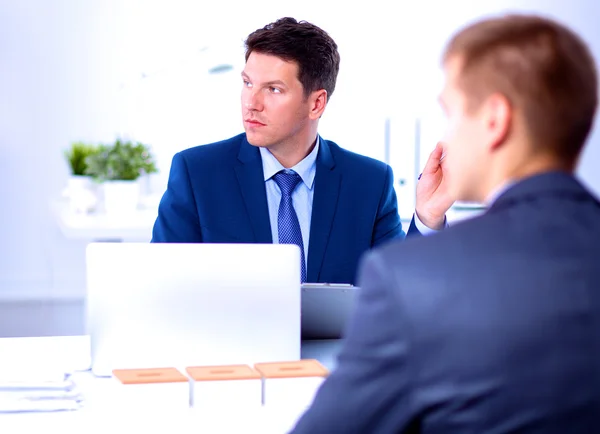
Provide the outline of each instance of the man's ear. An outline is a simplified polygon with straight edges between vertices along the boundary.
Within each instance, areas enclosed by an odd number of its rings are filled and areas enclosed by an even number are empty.
[[[485,130],[488,137],[487,143],[492,151],[500,147],[505,142],[509,135],[513,120],[513,108],[509,100],[504,95],[497,93],[493,93],[486,101],[482,108],[483,112],[482,114],[485,125]]]
[[[327,92],[324,88],[311,93],[309,97],[309,105],[310,109],[309,116],[312,120],[316,120],[320,118],[324,111],[327,104],[328,98]]]

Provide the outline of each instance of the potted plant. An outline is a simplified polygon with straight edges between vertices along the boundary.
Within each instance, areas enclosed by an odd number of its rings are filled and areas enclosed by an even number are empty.
[[[67,163],[70,175],[67,181],[67,186],[63,191],[63,196],[69,199],[71,211],[78,212],[88,212],[93,208],[96,202],[93,185],[91,181],[91,177],[86,173],[87,167],[86,161],[88,157],[96,153],[98,149],[97,145],[88,144],[81,141],[72,142],[70,147],[64,151],[64,157]]]
[[[86,173],[87,167],[86,160],[88,156],[92,155],[98,151],[98,147],[94,145],[83,143],[85,142],[78,141],[72,143],[69,149],[64,151],[64,156],[68,165],[70,174],[69,183],[71,185],[77,185],[75,184],[89,186],[90,176]]]
[[[157,169],[154,158],[148,146],[139,142],[123,141],[118,138],[113,145],[100,145],[97,152],[87,157],[86,162],[87,166],[86,173],[92,176],[94,180],[102,184],[104,196],[105,209],[107,213],[121,213],[134,211],[138,207],[140,191],[139,180],[141,175],[156,173]]]

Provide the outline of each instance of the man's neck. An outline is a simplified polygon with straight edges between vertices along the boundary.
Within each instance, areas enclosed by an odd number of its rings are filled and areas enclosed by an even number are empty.
[[[314,148],[317,138],[315,133],[313,137],[303,140],[299,140],[294,143],[289,142],[270,147],[268,149],[271,153],[279,162],[284,168],[292,168],[309,155]]]
[[[557,171],[572,173],[574,169],[573,164],[568,164],[552,156],[539,156],[529,160],[524,163],[513,165],[507,170],[500,170],[496,176],[492,176],[483,195],[484,200],[483,202],[489,205],[492,202],[504,191],[511,185],[529,177],[545,173]]]

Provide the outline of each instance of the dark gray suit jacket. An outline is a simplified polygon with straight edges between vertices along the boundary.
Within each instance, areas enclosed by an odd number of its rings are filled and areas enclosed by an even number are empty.
[[[457,225],[436,235],[391,243],[367,254],[361,263],[359,283],[363,289],[339,361],[339,365],[323,385],[311,407],[296,425],[295,434],[369,433],[546,433],[600,433],[600,203],[577,181],[567,174],[549,173],[525,179],[502,194],[484,215]]]

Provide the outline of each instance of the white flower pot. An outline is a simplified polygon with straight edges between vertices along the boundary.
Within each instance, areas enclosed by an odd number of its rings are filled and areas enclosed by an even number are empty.
[[[138,180],[132,181],[112,180],[114,181],[104,181],[103,186],[104,200],[105,210],[107,214],[116,215],[130,214],[135,212],[138,207],[140,196],[140,186]]]
[[[71,175],[67,181],[67,191],[77,192],[83,190],[92,190],[93,184],[92,186],[92,181],[91,177],[87,176],[79,175]]]
[[[91,178],[87,176],[75,175],[71,175],[67,181],[67,186],[62,193],[63,197],[68,199],[70,213],[87,213],[93,210],[97,202],[94,185]]]

